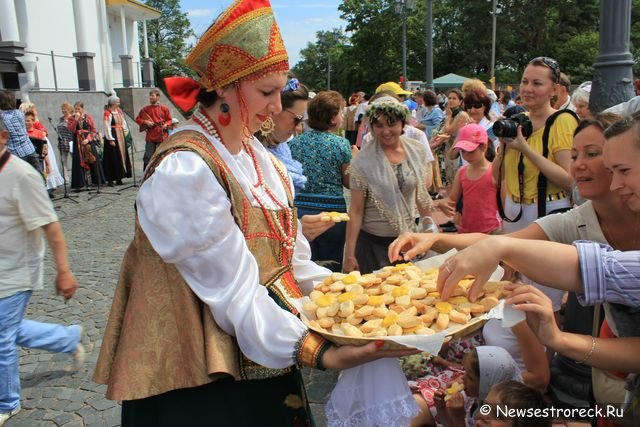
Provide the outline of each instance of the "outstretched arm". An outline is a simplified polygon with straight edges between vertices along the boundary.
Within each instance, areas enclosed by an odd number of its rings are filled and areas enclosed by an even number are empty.
[[[438,280],[438,286],[443,299],[447,299],[458,282],[468,274],[475,275],[476,279],[471,287],[470,298],[474,301],[481,289],[501,260],[535,281],[559,289],[581,293],[582,287],[578,257],[578,252],[574,246],[546,241],[517,239],[512,237],[500,236],[491,236],[463,250],[447,261],[440,269]]]
[[[587,335],[582,335],[564,332],[559,329],[555,317],[551,301],[547,296],[534,286],[509,284],[506,289],[512,291],[511,296],[506,302],[514,305],[515,309],[526,313],[527,323],[540,342],[561,354],[572,359],[598,368],[618,371],[640,373],[640,358],[636,357],[640,349],[640,338],[636,337],[607,339],[593,338]]]

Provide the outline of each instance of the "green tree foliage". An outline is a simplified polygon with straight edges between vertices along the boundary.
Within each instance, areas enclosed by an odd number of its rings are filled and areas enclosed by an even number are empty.
[[[183,75],[191,75],[192,71],[185,65],[184,60],[192,46],[187,44],[187,40],[194,35],[186,13],[181,11],[179,0],[145,0],[146,4],[161,11],[162,15],[159,19],[148,21],[147,26],[149,54],[154,61],[155,84],[164,88],[163,78],[168,76]],[[142,47],[144,34],[140,30],[140,51]]]
[[[598,52],[599,0],[497,0],[496,75],[498,84],[517,83],[524,68],[530,59],[536,56],[548,56],[556,58],[575,85],[592,78],[593,66]],[[338,56],[332,62],[332,88],[347,94],[356,90],[364,90],[370,93],[382,82],[399,80],[402,67],[402,22],[394,7],[394,0],[343,0],[339,8],[346,23],[345,36],[332,49]],[[492,0],[433,0],[433,26],[434,78],[451,72],[488,81],[490,69],[492,37]],[[426,0],[418,0],[415,9],[407,18],[407,80],[426,80],[426,42],[425,32]],[[303,82],[311,82],[316,89],[326,88],[326,39],[324,43],[310,43],[302,52],[302,61],[293,69]],[[632,33],[633,54],[637,61],[640,57],[640,0],[633,0]]]
[[[340,29],[335,29],[331,31],[319,31],[316,35],[317,41],[314,43],[308,43],[307,47],[302,50],[301,55],[306,59],[301,62],[292,70],[295,75],[304,77],[303,83],[313,90],[327,89],[330,77],[331,88],[342,88],[345,68],[339,65],[342,63],[345,51],[349,49],[348,39]],[[331,67],[331,73],[329,73],[329,64]]]
[[[631,44],[632,46],[631,51],[633,55],[634,59],[634,75],[638,76],[640,73],[640,5],[640,0],[633,0],[632,5],[631,30]]]

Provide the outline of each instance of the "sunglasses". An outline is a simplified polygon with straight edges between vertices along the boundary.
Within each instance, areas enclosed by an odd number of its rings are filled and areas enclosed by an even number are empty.
[[[285,109],[284,111],[285,111],[292,115],[294,119],[294,124],[297,125],[301,123],[304,119],[304,117],[305,116],[296,114],[289,110]]]
[[[468,109],[474,108],[477,109],[482,109],[484,108],[484,104],[480,103],[471,103],[469,104],[465,104],[465,108]]]
[[[543,65],[547,67],[552,70],[555,80],[558,81],[560,77],[560,68],[559,64],[555,59],[548,57],[536,57],[529,62],[529,65]]]

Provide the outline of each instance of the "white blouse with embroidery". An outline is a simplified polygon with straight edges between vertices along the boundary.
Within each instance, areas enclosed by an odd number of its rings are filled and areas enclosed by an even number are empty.
[[[162,160],[152,176],[143,183],[137,197],[137,205],[140,224],[151,244],[165,262],[175,264],[179,272],[196,295],[209,306],[216,322],[224,331],[237,338],[241,351],[254,362],[270,368],[284,368],[295,364],[294,348],[307,329],[297,317],[279,307],[259,283],[258,264],[248,248],[241,230],[234,221],[229,198],[203,159],[193,152],[181,151],[170,154]],[[310,247],[299,226],[292,260],[294,273],[304,294],[312,290],[314,281],[322,279],[332,272],[310,261]],[[260,206],[250,192],[250,186],[257,182],[258,177],[251,158],[244,150],[239,154],[232,156],[219,141],[207,136],[218,151],[254,206]],[[286,206],[286,192],[266,150],[258,141],[254,140],[251,145],[266,183],[279,201]],[[264,193],[262,199],[272,209],[278,208]],[[196,126],[185,126],[179,130],[201,130]]]

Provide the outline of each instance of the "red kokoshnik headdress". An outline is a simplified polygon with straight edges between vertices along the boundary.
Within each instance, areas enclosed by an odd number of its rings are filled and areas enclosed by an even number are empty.
[[[164,80],[170,97],[181,108],[186,111],[191,110],[196,103],[197,95],[202,86],[210,92],[240,80],[255,80],[273,72],[287,72],[289,68],[288,57],[279,28],[276,22],[269,0],[236,0],[214,23],[201,38],[185,60],[186,64],[198,73],[199,77],[198,81],[183,77],[172,77]]]

